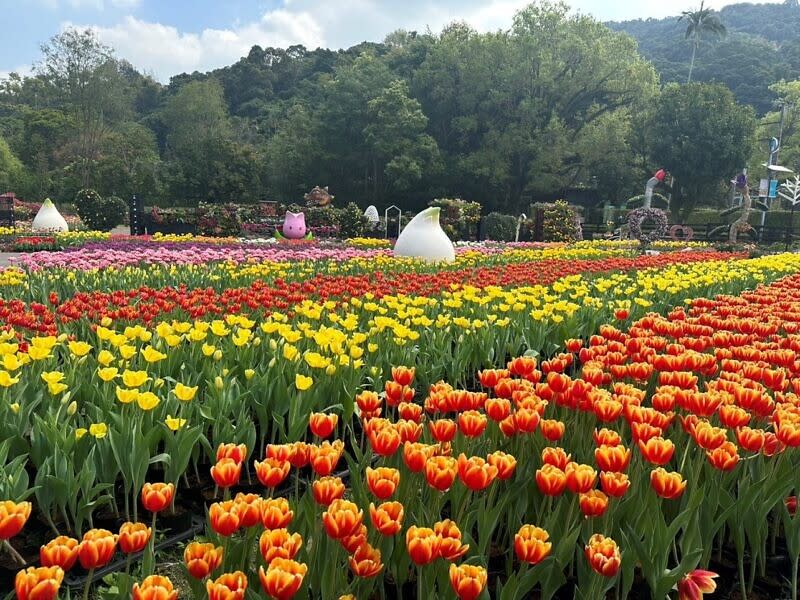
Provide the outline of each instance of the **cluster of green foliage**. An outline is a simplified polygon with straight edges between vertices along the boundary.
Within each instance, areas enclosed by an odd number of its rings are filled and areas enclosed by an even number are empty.
[[[543,241],[550,242],[574,242],[582,239],[582,233],[579,218],[576,212],[563,199],[551,204],[542,205],[543,211],[541,212]]]
[[[570,188],[595,188],[602,199],[618,205],[637,192],[660,165],[680,176],[679,200],[690,210],[694,201],[718,201],[724,186],[754,152],[752,115],[719,86],[677,86],[661,92],[655,67],[639,53],[635,39],[551,0],[537,0],[517,13],[508,29],[483,34],[456,22],[437,34],[395,31],[381,43],[365,43],[339,51],[292,46],[286,49],[253,47],[247,56],[230,66],[210,72],[178,75],[164,86],[118,58],[89,31],[66,29],[43,47],[43,56],[32,75],[0,82],[0,183],[24,198],[52,197],[59,202],[72,201],[78,189],[95,188],[102,196],[143,197],[149,205],[277,201],[290,205],[315,185],[329,185],[338,200],[419,210],[433,198],[456,196],[480,201],[484,212],[518,214],[533,201],[557,197]],[[707,44],[703,40],[696,55],[695,80],[705,80]],[[729,65],[739,84],[753,83],[753,70]],[[697,163],[691,146],[713,153],[709,166]],[[687,67],[689,45],[673,43],[683,66]],[[739,30],[731,23],[731,34],[713,47],[730,42]],[[686,24],[671,24],[679,37]],[[779,72],[767,74],[773,84]]]
[[[451,239],[466,240],[474,239],[477,232],[477,226],[480,221],[482,208],[480,203],[456,198],[443,198],[430,201],[429,206],[441,208],[439,221],[442,228]]]
[[[109,231],[124,221],[127,210],[127,205],[122,199],[114,195],[103,197],[96,191],[92,189],[82,189],[76,195],[74,201],[77,212],[83,223],[88,229],[98,231]]]
[[[485,224],[485,235],[487,239],[497,241],[515,241],[518,219],[511,215],[507,215],[495,212],[492,212],[486,216],[484,220]]]

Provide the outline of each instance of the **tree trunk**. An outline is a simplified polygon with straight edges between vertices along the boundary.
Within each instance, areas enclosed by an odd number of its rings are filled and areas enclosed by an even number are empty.
[[[695,37],[690,65],[687,83],[691,83],[692,79],[692,75],[696,57],[696,52],[700,42],[699,35],[696,35]]]

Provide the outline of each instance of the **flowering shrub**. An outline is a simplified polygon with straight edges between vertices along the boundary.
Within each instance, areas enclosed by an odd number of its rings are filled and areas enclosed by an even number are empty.
[[[477,232],[477,226],[480,221],[482,208],[480,203],[456,198],[457,199],[435,199],[428,205],[441,208],[439,220],[442,228],[451,240],[474,240]]]
[[[236,236],[240,234],[242,230],[242,221],[239,215],[239,211],[237,206],[233,204],[217,204],[201,203],[197,210],[198,218],[198,230],[201,235],[216,236],[220,237],[231,236]]]
[[[575,211],[570,207],[566,201],[560,200],[552,204],[539,205],[535,205],[535,208],[543,208],[543,212],[541,216],[542,220],[543,241],[550,242],[574,242],[582,239],[582,232],[579,217]]]

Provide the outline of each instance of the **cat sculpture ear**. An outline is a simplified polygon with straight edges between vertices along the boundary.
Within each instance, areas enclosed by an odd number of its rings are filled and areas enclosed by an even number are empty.
[[[430,207],[417,215],[408,223],[400,234],[395,245],[394,255],[419,258],[432,262],[450,262],[455,260],[455,250],[453,244],[441,227],[439,221],[440,207]]]

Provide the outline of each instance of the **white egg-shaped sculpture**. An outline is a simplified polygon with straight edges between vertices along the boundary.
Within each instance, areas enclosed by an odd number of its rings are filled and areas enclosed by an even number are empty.
[[[375,224],[379,223],[380,219],[379,214],[377,209],[373,204],[367,207],[364,213],[365,218],[367,219],[370,224]]]
[[[394,255],[418,258],[433,262],[449,262],[455,260],[455,250],[453,244],[441,227],[439,221],[440,207],[430,207],[417,215],[407,224],[398,237],[394,249]]]
[[[68,231],[68,225],[65,219],[59,212],[51,200],[48,198],[43,203],[32,223],[31,228],[33,232],[64,232]]]

